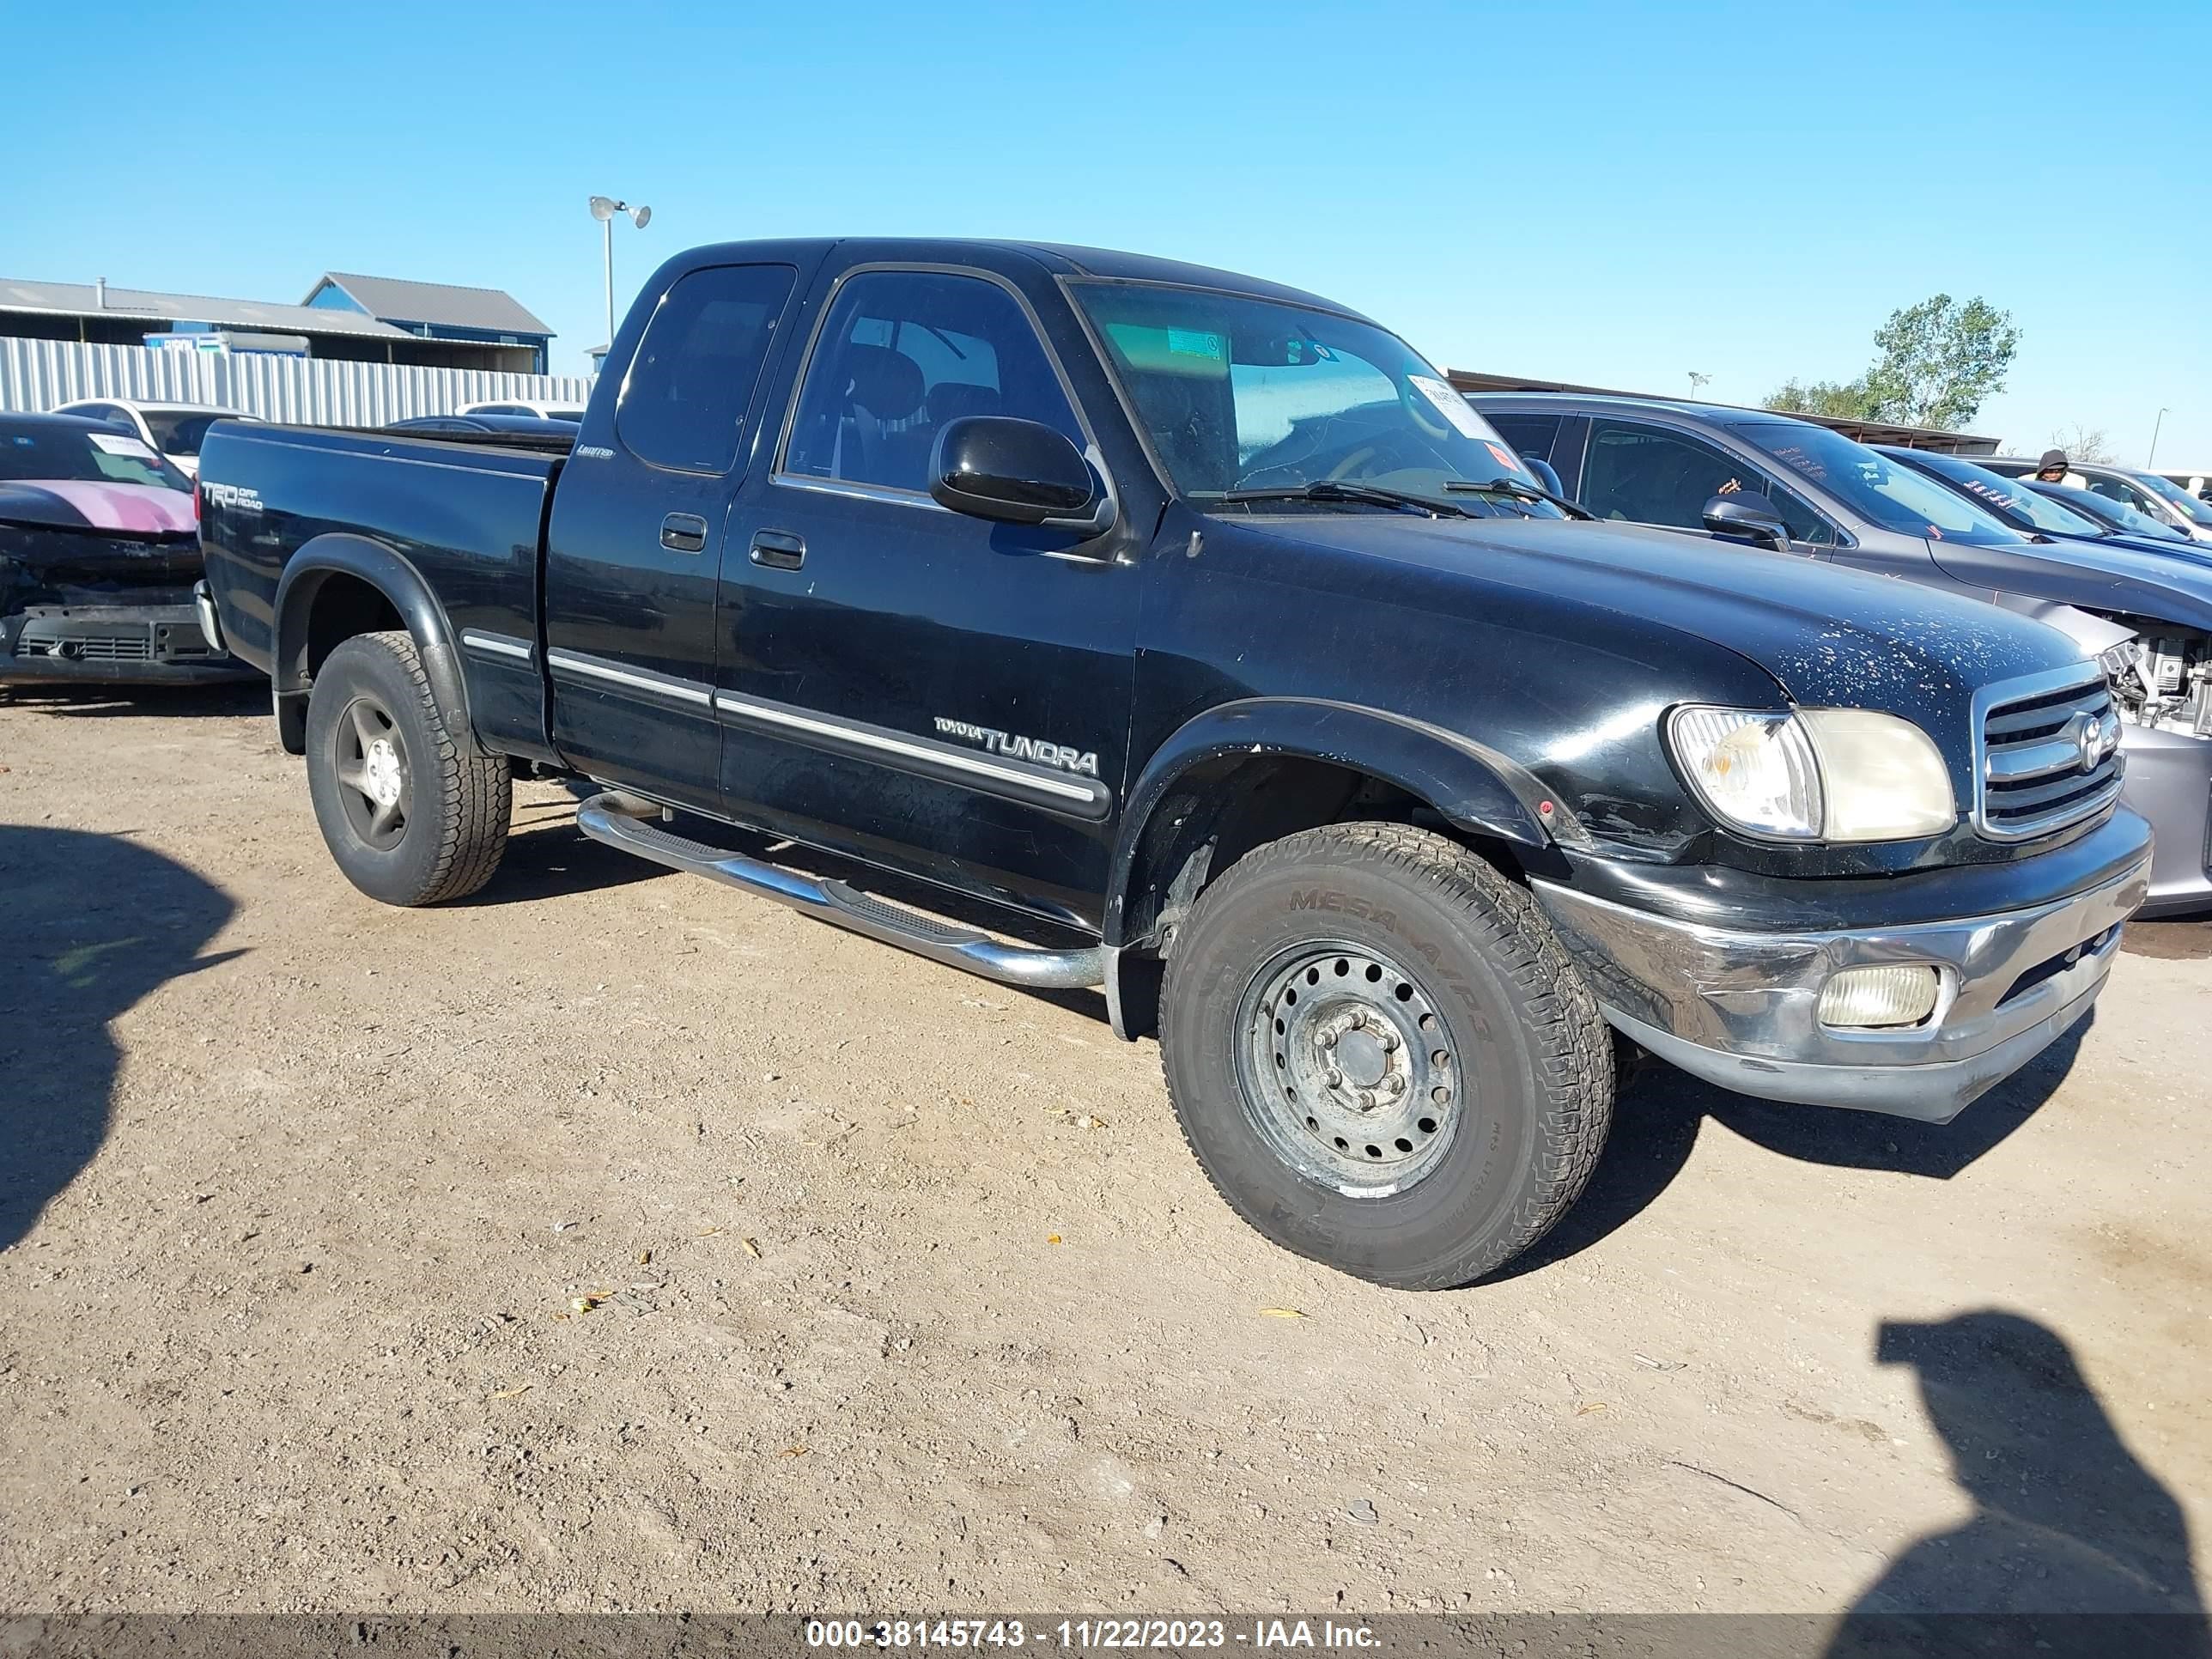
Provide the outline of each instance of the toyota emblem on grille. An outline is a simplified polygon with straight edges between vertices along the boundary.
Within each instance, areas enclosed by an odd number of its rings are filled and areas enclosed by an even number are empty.
[[[2085,710],[2075,714],[2069,720],[2063,732],[2064,740],[2070,742],[2078,750],[2080,769],[2084,773],[2093,772],[2104,758],[2117,735],[2117,720],[2110,721],[2112,730],[2107,732],[2107,720]]]

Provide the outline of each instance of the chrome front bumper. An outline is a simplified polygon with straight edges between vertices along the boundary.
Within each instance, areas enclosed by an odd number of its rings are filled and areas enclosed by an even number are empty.
[[[1531,884],[1536,898],[1589,982],[1608,1023],[1662,1059],[1723,1087],[1777,1101],[1849,1107],[1942,1123],[2063,1035],[2090,1006],[2109,973],[2123,922],[2144,900],[2151,863],[2148,854],[2115,878],[2046,905],[1992,915],[1856,931],[1750,933],[1673,921],[1539,880]],[[1817,1015],[1822,986],[1842,969],[1892,962],[1931,964],[1942,981],[1936,1012],[1921,1026],[1892,1030],[1848,1030],[1823,1026]]]

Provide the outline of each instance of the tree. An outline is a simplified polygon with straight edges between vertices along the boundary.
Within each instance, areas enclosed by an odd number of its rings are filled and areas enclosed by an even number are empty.
[[[1848,382],[1788,382],[1765,400],[1764,407],[1778,411],[1814,415],[1835,418],[1862,419],[1876,418],[1865,378]]]
[[[1962,303],[1941,293],[1917,305],[1894,311],[1874,338],[1878,356],[1863,376],[1846,382],[1788,382],[1765,400],[1765,406],[1780,410],[1940,428],[1957,428],[1971,419],[1987,398],[2003,389],[2006,374],[2017,349],[2020,335],[2008,313],[1999,311],[1978,296]]]
[[[2103,428],[2087,428],[2077,423],[2069,429],[2056,429],[2049,435],[2048,447],[2063,449],[2071,461],[2091,464],[2117,465],[2119,458],[2111,448],[2107,434]]]
[[[2020,337],[2008,313],[1999,312],[1978,296],[1960,304],[1942,294],[1894,313],[1875,337],[1880,356],[1867,379],[1887,419],[1926,427],[1955,428],[1970,420],[1988,398],[2002,390]]]

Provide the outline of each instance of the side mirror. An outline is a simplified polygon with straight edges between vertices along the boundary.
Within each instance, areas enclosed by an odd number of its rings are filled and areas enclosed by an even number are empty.
[[[994,521],[1032,525],[1065,518],[1079,518],[1093,510],[1097,494],[1092,472],[1077,447],[1062,434],[1038,422],[1000,416],[972,416],[949,422],[934,442],[929,471],[931,496],[950,510]]]
[[[1742,491],[1711,496],[1702,509],[1702,519],[1706,528],[1717,536],[1748,539],[1778,551],[1788,550],[1790,541],[1789,529],[1771,499],[1762,493]]]
[[[1553,495],[1564,496],[1565,493],[1559,476],[1548,461],[1534,453],[1523,452],[1522,458],[1523,464],[1540,483]]]

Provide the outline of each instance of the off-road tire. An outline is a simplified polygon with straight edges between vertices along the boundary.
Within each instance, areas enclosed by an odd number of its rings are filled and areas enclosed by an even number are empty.
[[[314,678],[307,715],[307,759],[311,796],[325,843],[343,873],[362,891],[388,904],[416,908],[463,897],[481,889],[495,873],[505,849],[512,810],[512,775],[507,759],[481,751],[470,735],[449,731],[410,634],[391,629],[351,636],[334,647]],[[366,696],[389,714],[393,745],[402,752],[409,792],[404,826],[395,843],[384,848],[369,843],[348,813],[335,753],[340,724],[354,703]]]
[[[1440,835],[1399,824],[1364,822],[1304,831],[1250,852],[1202,892],[1168,951],[1160,1038],[1168,1087],[1183,1134],[1215,1189],[1253,1227],[1285,1249],[1381,1285],[1416,1291],[1462,1286],[1497,1270],[1537,1241],[1582,1194],[1609,1129],[1614,1085],[1613,1043],[1589,991],[1528,892],[1475,854]],[[1238,1070],[1239,1010],[1266,963],[1309,941],[1368,947],[1407,964],[1444,1024],[1464,1076],[1461,1116],[1437,1164],[1401,1192],[1351,1196],[1297,1166],[1267,1141]]]

